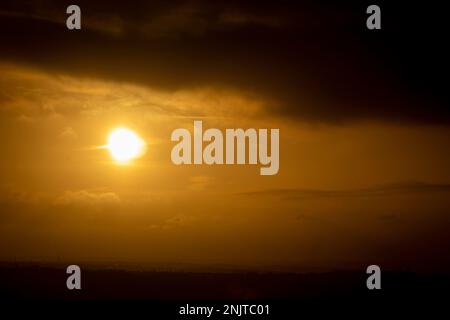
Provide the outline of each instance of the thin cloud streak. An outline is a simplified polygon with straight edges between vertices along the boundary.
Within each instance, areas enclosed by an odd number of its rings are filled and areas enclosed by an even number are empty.
[[[335,190],[307,189],[296,188],[288,189],[275,189],[259,190],[239,193],[240,195],[254,197],[261,197],[270,196],[293,200],[298,199],[334,198],[370,197],[375,196],[386,196],[407,194],[420,193],[429,193],[450,192],[450,184],[437,184],[418,182],[408,182],[406,183],[398,183],[359,189]]]

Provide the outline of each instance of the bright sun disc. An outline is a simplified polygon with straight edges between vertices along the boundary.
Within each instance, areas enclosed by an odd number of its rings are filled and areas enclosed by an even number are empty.
[[[122,163],[127,162],[142,155],[145,151],[145,143],[137,134],[130,130],[125,128],[117,128],[111,132],[108,138],[108,143],[107,147],[115,160]]]

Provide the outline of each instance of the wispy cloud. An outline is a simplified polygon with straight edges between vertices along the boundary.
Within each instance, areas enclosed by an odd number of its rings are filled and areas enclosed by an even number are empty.
[[[286,199],[303,199],[326,198],[341,198],[360,197],[383,196],[419,193],[427,193],[450,192],[450,184],[441,183],[441,184],[418,182],[403,182],[365,188],[356,189],[334,190],[313,189],[291,188],[282,189],[284,188],[259,190],[244,192],[240,193],[241,195],[253,197],[266,196],[271,196]]]
[[[92,192],[85,190],[80,190],[76,191],[66,191],[54,201],[56,205],[80,205],[84,206],[99,205],[116,205],[121,203],[121,199],[113,192],[106,192],[102,193]]]

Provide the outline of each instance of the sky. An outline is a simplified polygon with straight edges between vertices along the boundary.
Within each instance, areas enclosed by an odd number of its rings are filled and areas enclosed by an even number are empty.
[[[449,71],[448,52],[443,40],[447,28],[442,12],[432,5],[422,8],[382,4],[382,30],[369,31],[365,26],[367,4],[352,2],[339,3],[236,1],[154,1],[78,1],[82,14],[82,30],[70,31],[65,27],[67,1],[1,1],[0,18],[0,261],[72,262],[135,264],[141,267],[185,265],[246,267],[254,269],[286,268],[300,271],[360,268],[373,263],[393,269],[449,272],[450,114],[445,77]],[[179,127],[193,131],[193,120],[203,120],[203,128],[280,128],[280,171],[274,176],[260,176],[259,165],[175,166],[171,160],[171,132]],[[148,144],[146,154],[126,165],[118,164],[104,147],[111,131],[121,125],[132,129]],[[422,24],[414,24],[412,17],[422,17]]]

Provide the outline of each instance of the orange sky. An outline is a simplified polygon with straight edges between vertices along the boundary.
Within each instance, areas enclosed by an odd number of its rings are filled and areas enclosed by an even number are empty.
[[[82,30],[67,30],[65,1],[38,1],[2,0],[0,12],[0,261],[19,261],[134,264],[141,268],[192,264],[208,268],[221,265],[260,269],[287,268],[294,270],[365,268],[369,263],[396,269],[450,271],[450,215],[450,114],[447,76],[450,72],[447,13],[432,6],[404,6],[390,2],[383,5],[382,30],[368,30],[365,23],[366,8],[359,3],[345,3],[305,1],[153,1],[77,0],[82,12]],[[277,175],[260,176],[260,165],[176,166],[171,162],[171,133],[178,128],[193,130],[193,120],[203,120],[203,128],[276,128],[280,130],[280,167]],[[124,126],[134,130],[148,145],[146,154],[125,165],[118,164],[104,147],[113,128]]]
[[[267,103],[262,97],[244,92],[210,87],[175,91],[156,90],[138,85],[78,77],[11,64],[2,64],[0,77],[2,101],[0,111],[1,179],[0,260],[71,261],[136,263],[144,267],[160,264],[192,263],[206,266],[216,264],[262,268],[278,266],[300,269],[357,267],[368,261],[401,268],[437,268],[448,243],[450,174],[449,131],[446,127],[392,124],[369,121],[348,124],[304,123],[266,113]],[[205,128],[280,128],[280,172],[273,176],[260,176],[258,166],[174,166],[170,159],[170,133],[181,126],[192,130],[193,119],[202,119]],[[144,156],[125,166],[117,164],[106,150],[94,148],[105,144],[110,130],[123,124],[136,131],[148,144],[148,151]]]

